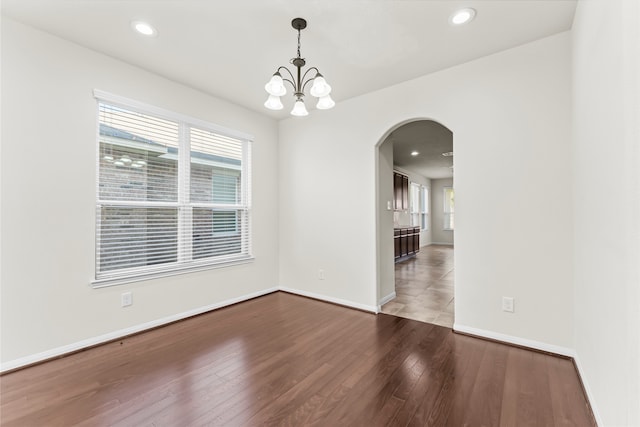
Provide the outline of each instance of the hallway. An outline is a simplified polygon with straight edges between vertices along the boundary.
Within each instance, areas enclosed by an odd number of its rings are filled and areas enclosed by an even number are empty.
[[[381,312],[415,320],[421,321],[451,328],[454,322],[454,269],[453,246],[432,245],[421,248],[416,257],[395,264],[395,280],[396,298],[382,306]]]

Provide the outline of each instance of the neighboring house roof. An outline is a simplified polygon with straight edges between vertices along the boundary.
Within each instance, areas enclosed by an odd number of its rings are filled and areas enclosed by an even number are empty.
[[[103,123],[100,123],[100,135],[108,136],[118,138],[134,141],[138,142],[151,144],[156,145],[160,145],[149,139],[141,137],[129,132],[107,125]]]
[[[168,147],[161,144],[157,143],[152,140],[136,135],[130,132],[107,125],[103,123],[100,123],[100,135],[126,140],[133,141],[140,143],[147,144],[159,147],[164,147],[167,149],[167,153],[177,156],[178,154],[178,148],[174,147]],[[193,151],[192,150],[191,156],[198,159],[215,162],[223,163],[231,165],[241,165],[241,160]]]

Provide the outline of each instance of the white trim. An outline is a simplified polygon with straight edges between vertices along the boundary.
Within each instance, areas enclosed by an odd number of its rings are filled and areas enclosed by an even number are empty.
[[[378,307],[358,303],[350,301],[314,293],[286,287],[280,286],[279,290],[290,293],[311,298],[344,306],[370,312],[377,314],[379,312]]]
[[[90,281],[90,286],[95,289],[155,279],[196,272],[245,264],[253,262],[255,258],[252,256],[246,256],[227,260],[219,260],[216,262],[210,262],[200,263],[196,262],[186,263],[180,266],[173,265],[159,269],[155,271],[148,271],[137,274],[121,275],[96,279]]]
[[[396,298],[396,293],[394,290],[393,292],[384,297],[380,299],[378,307],[378,312],[380,312],[383,305]]]
[[[141,110],[146,113],[150,113],[166,119],[186,122],[197,127],[230,137],[252,142],[254,139],[253,135],[242,132],[236,130],[213,124],[209,122],[195,118],[138,101],[118,95],[103,91],[95,88],[93,92],[95,98],[101,101],[105,101],[109,103],[117,104],[121,107],[131,108]]]
[[[227,306],[248,300],[278,291],[278,287],[274,287],[205,306],[159,319],[112,332],[35,354],[9,361],[0,365],[0,372],[11,370],[53,358],[59,357],[85,348],[94,346],[160,326]]]
[[[459,332],[499,341],[515,345],[543,351],[556,354],[563,356],[570,357],[575,359],[576,355],[575,350],[569,348],[527,339],[486,330],[471,327],[454,323],[453,330]]]
[[[602,427],[604,424],[598,410],[595,404],[595,397],[592,392],[588,382],[578,355],[576,354],[573,358],[574,362],[584,389],[587,396],[586,396],[597,425]]]

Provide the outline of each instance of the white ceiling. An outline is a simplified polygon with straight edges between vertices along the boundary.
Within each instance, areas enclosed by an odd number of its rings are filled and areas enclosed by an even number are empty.
[[[308,65],[318,67],[332,87],[332,97],[338,102],[570,29],[576,6],[576,0],[212,0],[2,0],[2,14],[81,45],[106,54],[204,92],[278,119],[288,117],[293,103],[291,92],[283,98],[284,110],[275,112],[262,107],[267,96],[264,85],[279,65],[287,65],[296,54],[297,34],[290,24],[294,17],[304,17],[309,23],[302,32],[301,52]],[[390,137],[394,142],[394,164],[432,178],[452,177],[451,158],[441,157],[442,152],[451,151],[452,139],[450,131],[426,120],[397,129]],[[467,25],[456,27],[449,24],[450,14],[462,7],[474,7],[477,11],[476,19]],[[148,38],[139,35],[130,28],[133,20],[147,21],[158,29],[158,37]],[[407,155],[415,148],[422,154],[418,158]],[[307,96],[307,107],[312,111],[314,102]]]
[[[453,134],[449,129],[436,122],[428,120],[422,120],[403,125],[390,134],[385,141],[393,144],[393,165],[411,171],[428,178],[436,179],[453,177],[453,172],[454,156],[443,156],[443,153],[453,152]],[[410,154],[414,151],[418,151],[417,157]]]
[[[308,27],[302,33],[302,55],[310,66],[317,66],[333,88],[332,96],[337,102],[468,61],[540,38],[570,29],[576,5],[572,0],[284,0],[2,0],[2,13],[14,19],[197,89],[275,118],[286,118],[293,103],[290,95],[283,98],[285,109],[278,112],[267,110],[262,105],[266,98],[263,86],[278,66],[287,64],[296,54],[296,32],[290,26],[291,19],[299,16],[308,20]],[[477,18],[467,26],[453,27],[447,22],[452,12],[461,7],[474,7],[477,11]],[[160,32],[156,38],[145,38],[133,32],[130,25],[131,20],[144,20],[153,24]]]

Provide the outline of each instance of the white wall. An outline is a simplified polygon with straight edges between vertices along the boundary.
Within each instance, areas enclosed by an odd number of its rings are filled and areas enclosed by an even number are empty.
[[[393,141],[386,141],[381,144],[378,155],[378,171],[377,175],[378,183],[378,187],[377,207],[378,213],[377,218],[378,224],[377,228],[380,232],[377,238],[387,241],[393,239],[394,217],[397,213],[393,211],[394,190],[393,175]],[[378,256],[377,260],[378,266],[378,301],[385,301],[395,295],[395,272],[394,247],[387,245],[378,245]],[[388,203],[391,203],[391,209],[388,209]]]
[[[376,145],[397,125],[413,119],[433,119],[452,130],[456,155],[456,325],[562,347],[573,345],[572,236],[570,133],[570,33],[564,33],[340,103],[333,110],[313,112],[303,120],[292,118],[280,122],[280,219],[280,285],[374,308],[377,302],[377,239],[385,245],[383,236],[377,236],[376,211]],[[516,313],[502,313],[500,304],[502,295],[515,297]],[[567,196],[555,199],[554,209],[548,209],[549,187]],[[317,280],[318,267],[326,270],[326,280]]]
[[[640,2],[633,0],[595,0],[579,2],[573,27],[573,71],[574,139],[573,143],[574,195],[575,344],[583,379],[590,391],[591,402],[603,426],[640,426],[640,130]]]
[[[270,119],[141,70],[2,17],[2,117],[1,306],[2,364],[9,368],[35,355],[52,354],[58,349],[118,331],[266,290],[277,285],[278,220],[277,199],[277,124]],[[97,88],[254,135],[253,156],[253,229],[255,263],[94,290],[88,285],[94,274],[94,248],[96,129],[96,105],[92,91]],[[120,307],[120,293],[133,291],[133,305],[125,309]]]
[[[454,230],[444,230],[444,187],[453,187],[453,179],[449,178],[447,179],[436,179],[432,180],[432,194],[431,198],[432,202],[432,242],[435,244],[441,244],[454,245]],[[454,220],[458,217],[455,215]]]

